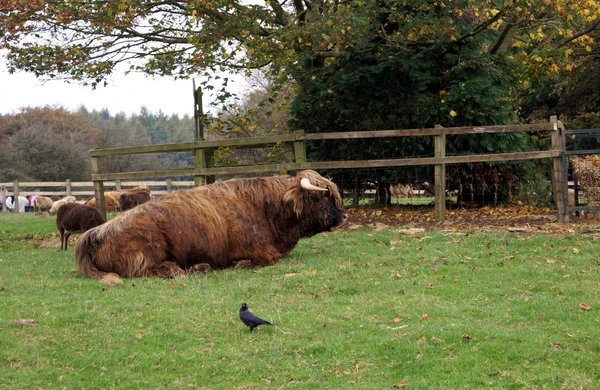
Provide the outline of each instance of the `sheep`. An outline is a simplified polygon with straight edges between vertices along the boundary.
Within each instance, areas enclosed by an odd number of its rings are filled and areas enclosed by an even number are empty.
[[[33,204],[35,212],[36,211],[42,213],[45,211],[49,212],[53,204],[53,202],[51,198],[42,196],[36,196],[34,200],[34,204]]]
[[[145,186],[139,186],[130,189],[113,191],[104,193],[106,210],[108,212],[116,212],[119,205],[119,201],[121,194],[126,193],[130,193],[145,192],[151,195],[151,190]],[[85,204],[92,207],[96,207],[96,202],[95,197],[91,197]]]
[[[66,203],[59,208],[57,213],[56,224],[61,236],[61,250],[67,250],[68,240],[72,233],[82,233],[88,230],[104,223],[105,221],[99,211],[92,207],[83,205],[76,203]]]
[[[73,196],[67,196],[57,201],[53,202],[52,206],[49,211],[50,216],[51,215],[56,215],[61,206],[68,203],[75,203],[76,201],[75,197]]]
[[[414,196],[414,192],[411,186],[407,184],[406,185],[398,184],[396,185],[391,187],[390,189],[392,196],[396,196],[398,198],[402,197],[407,198],[411,198]]]
[[[151,198],[150,194],[146,192],[137,192],[135,193],[124,193],[120,195],[119,202],[119,207],[121,211],[125,211],[133,208],[137,206],[150,200]]]

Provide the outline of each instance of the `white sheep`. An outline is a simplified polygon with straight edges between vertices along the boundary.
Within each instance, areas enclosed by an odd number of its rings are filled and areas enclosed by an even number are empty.
[[[49,211],[53,205],[53,201],[49,197],[41,196],[36,196],[34,200],[34,204],[33,205],[35,210],[41,213],[45,211]]]
[[[51,215],[56,215],[56,214],[61,206],[67,203],[75,203],[76,201],[75,197],[73,196],[67,196],[57,201],[53,202],[52,206],[49,211],[50,216]]]

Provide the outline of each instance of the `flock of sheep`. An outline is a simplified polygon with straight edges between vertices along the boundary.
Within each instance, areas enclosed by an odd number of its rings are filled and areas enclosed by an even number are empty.
[[[34,207],[35,211],[42,213],[47,210],[50,215],[56,215],[56,224],[61,236],[61,250],[66,250],[68,245],[68,239],[72,233],[82,233],[105,222],[104,218],[95,207],[96,202],[94,197],[90,199],[83,204],[78,203],[74,196],[67,196],[54,202],[50,197],[38,196],[34,200]],[[141,186],[131,189],[114,191],[105,193],[105,201],[107,212],[126,211],[151,199],[151,190],[147,187]]]

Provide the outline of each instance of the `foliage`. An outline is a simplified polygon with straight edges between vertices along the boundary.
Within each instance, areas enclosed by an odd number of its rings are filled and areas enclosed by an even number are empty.
[[[24,69],[42,77],[74,79],[96,86],[108,77],[117,65],[125,62],[134,71],[184,78],[194,75],[219,78],[224,84],[220,98],[225,100],[230,79],[215,71],[245,71],[265,67],[276,82],[273,94],[291,78],[302,84],[313,75],[312,71],[327,63],[336,62],[358,53],[381,55],[380,48],[393,50],[387,55],[405,56],[417,48],[432,49],[439,45],[465,44],[484,35],[490,36],[483,49],[492,54],[508,52],[505,60],[513,66],[523,86],[528,86],[561,69],[571,69],[581,56],[594,54],[592,33],[599,28],[600,4],[594,0],[514,0],[508,1],[492,0],[484,2],[471,0],[424,2],[413,0],[395,0],[338,2],[333,0],[282,2],[275,0],[249,3],[238,0],[186,0],[165,2],[156,0],[112,0],[101,2],[74,0],[55,2],[1,0],[0,5],[0,24],[5,32],[0,39],[0,45],[7,49],[11,70]]]
[[[352,131],[433,127],[439,123],[445,127],[504,124],[515,121],[515,85],[517,81],[511,68],[502,64],[503,57],[486,52],[491,36],[482,35],[464,43],[457,42],[413,48],[398,56],[391,55],[395,47],[389,41],[387,51],[380,47],[376,49],[379,56],[367,55],[355,55],[317,71],[294,102],[292,126],[313,132],[330,131]],[[433,153],[433,137],[405,137],[385,140],[349,140],[343,143],[336,141],[335,149],[330,142],[315,143],[309,151],[309,156],[315,160],[366,159],[381,159],[405,157],[432,157]],[[503,133],[447,137],[447,155],[494,153],[523,151],[531,148],[526,134]],[[339,181],[350,183],[350,188],[365,187],[365,182],[411,183],[416,184],[433,183],[433,171],[430,167],[413,169],[404,168],[354,172],[334,172]],[[510,164],[475,164],[475,171],[483,171],[479,178],[494,178],[495,183],[486,179],[474,181],[478,191],[483,191],[509,176],[512,181],[518,174]],[[456,167],[449,181],[449,189],[458,189],[460,185],[455,179],[459,176],[473,176],[468,170],[472,168]]]
[[[99,132],[99,129],[90,124],[82,114],[73,114],[63,109],[46,107],[25,109],[20,114],[0,116],[0,181],[25,180],[55,181],[67,178],[74,180],[84,180],[89,177],[90,165],[87,153],[90,144]]]
[[[253,270],[225,270],[173,280],[140,279],[128,280],[123,287],[106,288],[96,280],[82,278],[73,272],[72,252],[58,252],[58,238],[52,234],[54,219],[31,216],[0,215],[0,294],[4,304],[0,306],[0,366],[0,386],[11,388],[65,387],[70,388],[262,388],[266,387],[389,388],[519,388],[598,388],[597,345],[591,341],[600,338],[597,315],[598,265],[594,240],[583,234],[561,235],[510,233],[503,231],[426,231],[409,234],[390,229],[375,232],[364,229],[320,235],[303,241],[279,266]],[[251,310],[275,325],[249,333],[236,316],[240,302],[247,302]]]
[[[194,120],[188,117],[180,118],[176,115],[168,117],[162,113],[152,114],[142,107],[139,113],[128,117],[121,112],[113,116],[106,110],[89,112],[83,107],[77,112],[73,113],[61,108],[45,107],[43,108],[26,108],[17,114],[0,116],[0,182],[17,180],[38,181],[89,180],[91,172],[90,161],[88,152],[92,147],[109,148],[128,146],[138,146],[161,142],[185,142],[193,140],[194,130]],[[106,159],[104,167],[111,172],[150,170],[165,168],[189,167],[194,162],[190,152],[173,154],[141,155],[124,157],[118,156]]]

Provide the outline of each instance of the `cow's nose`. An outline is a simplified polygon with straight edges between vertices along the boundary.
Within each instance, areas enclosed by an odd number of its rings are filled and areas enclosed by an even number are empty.
[[[343,219],[344,223],[346,220],[347,222],[348,216],[345,212],[343,215]]]

